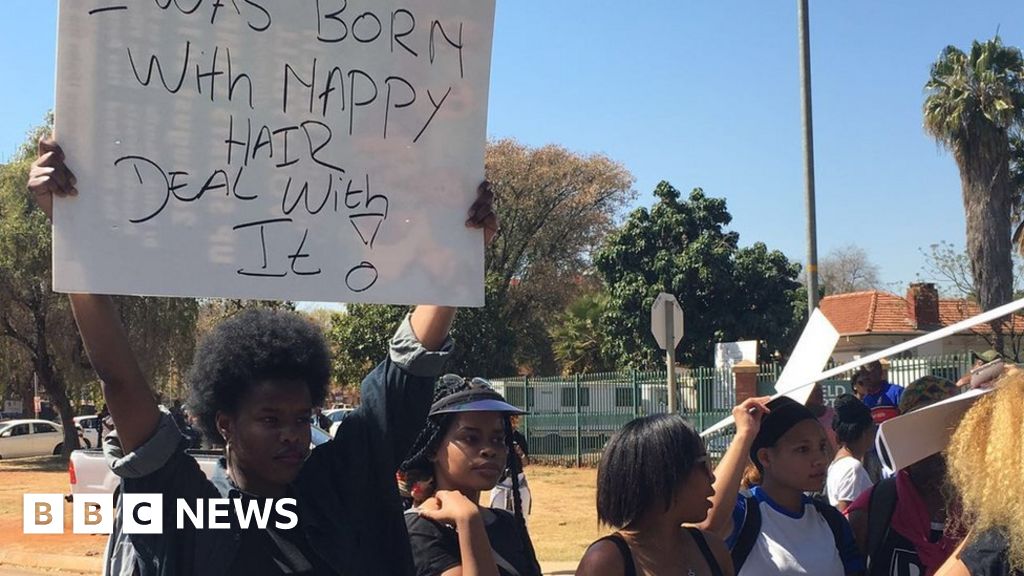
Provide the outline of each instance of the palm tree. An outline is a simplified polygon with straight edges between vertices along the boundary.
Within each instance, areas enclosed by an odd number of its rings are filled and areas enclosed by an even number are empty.
[[[559,322],[551,329],[552,345],[556,359],[560,364],[565,375],[576,373],[589,373],[614,370],[614,364],[607,350],[608,346],[605,337],[605,330],[601,323],[602,317],[608,305],[608,297],[603,294],[589,294],[581,297],[569,305]]]
[[[969,55],[954,46],[947,46],[932,67],[929,81],[925,85],[927,96],[924,103],[924,129],[952,153],[960,171],[966,223],[967,249],[971,270],[981,307],[987,310],[1008,302],[1012,298],[1011,223],[1012,200],[1014,193],[1010,175],[1010,137],[1019,128],[1024,117],[1024,60],[1018,48],[1004,46],[998,36],[982,43],[974,40]]]

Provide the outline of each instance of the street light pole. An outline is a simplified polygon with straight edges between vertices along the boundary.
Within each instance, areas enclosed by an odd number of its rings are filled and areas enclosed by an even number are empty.
[[[799,37],[801,68],[803,135],[803,142],[805,166],[805,204],[807,216],[807,265],[808,315],[816,308],[818,300],[818,287],[815,192],[813,140],[810,58],[808,0],[798,0]]]

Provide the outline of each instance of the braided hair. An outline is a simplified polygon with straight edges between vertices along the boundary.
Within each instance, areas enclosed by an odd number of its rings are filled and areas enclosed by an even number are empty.
[[[426,424],[410,450],[409,454],[400,466],[399,474],[406,477],[420,478],[433,478],[434,470],[433,458],[437,453],[443,440],[456,418],[457,414],[447,413],[427,418]],[[520,538],[528,553],[529,557],[535,559],[536,554],[527,530],[519,488],[519,475],[522,471],[522,463],[513,444],[513,430],[510,414],[501,413],[504,430],[507,455],[507,465],[506,474],[511,478],[513,501],[513,512]],[[438,380],[435,387],[432,403],[470,388],[470,382],[464,379],[447,375]],[[541,573],[539,565],[535,566],[537,575]],[[432,493],[423,494],[423,499],[429,498]],[[422,500],[413,499],[413,504],[419,504]],[[435,483],[431,482],[429,486],[434,487]]]

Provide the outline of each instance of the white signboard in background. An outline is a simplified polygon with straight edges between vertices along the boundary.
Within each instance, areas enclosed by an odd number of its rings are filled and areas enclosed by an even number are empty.
[[[718,369],[731,369],[733,365],[743,361],[748,361],[753,363],[757,363],[757,350],[758,344],[756,340],[749,341],[725,342],[716,344],[715,349],[715,367]]]
[[[201,297],[208,296],[358,302],[483,305],[483,249],[481,232],[464,228],[467,212],[482,179],[494,0],[371,0],[208,1],[64,0],[60,1],[55,134],[78,181],[79,196],[56,204],[54,229],[54,287],[61,291]]]

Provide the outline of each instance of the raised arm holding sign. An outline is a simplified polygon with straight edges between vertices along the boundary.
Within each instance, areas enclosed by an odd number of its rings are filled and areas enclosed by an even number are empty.
[[[216,2],[139,2],[93,0],[61,3],[56,130],[60,142],[42,141],[28,189],[54,223],[54,285],[70,294],[75,317],[120,437],[120,446],[107,445],[124,495],[159,494],[165,511],[155,534],[126,534],[119,525],[111,536],[129,566],[105,568],[140,574],[412,574],[412,559],[392,475],[425,419],[434,383],[452,346],[448,333],[455,304],[482,305],[483,250],[498,229],[490,189],[481,182],[493,1],[424,2],[410,10],[382,1],[362,6],[335,0]],[[189,407],[210,439],[226,445],[223,463],[209,480],[198,467],[169,416],[160,412],[109,297],[95,293],[248,297],[405,303],[423,301],[396,331],[387,356],[363,381],[362,402],[334,439],[311,450],[310,411],[323,401],[329,376],[329,354],[318,330],[299,314],[249,311],[221,324],[200,345],[188,377]],[[225,498],[237,507],[273,503],[271,522],[241,531],[233,521],[220,530],[200,520],[183,523],[176,506]]]

